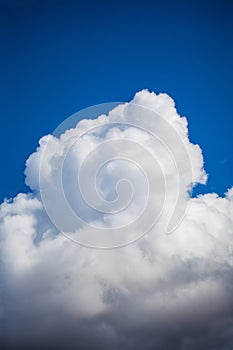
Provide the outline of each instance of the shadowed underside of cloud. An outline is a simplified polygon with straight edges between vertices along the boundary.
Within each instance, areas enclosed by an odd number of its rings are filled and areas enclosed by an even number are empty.
[[[26,169],[26,182],[31,188],[32,192],[28,194],[19,194],[13,200],[2,202],[0,216],[1,252],[0,291],[0,335],[3,348],[32,349],[111,349],[180,350],[212,349],[222,350],[233,349],[233,189],[228,190],[224,198],[212,193],[192,198],[184,194],[184,201],[188,201],[188,209],[182,222],[171,235],[165,235],[161,229],[176,192],[175,171],[159,144],[144,131],[132,127],[124,128],[110,127],[101,134],[90,133],[75,146],[74,151],[67,159],[66,168],[68,172],[64,174],[65,192],[74,210],[83,205],[81,199],[73,194],[74,185],[68,175],[73,173],[75,164],[80,164],[90,151],[98,145],[100,140],[127,139],[141,144],[161,160],[160,165],[166,178],[167,194],[163,215],[157,225],[146,235],[132,244],[119,249],[107,250],[90,249],[76,244],[65,238],[51,222],[43,206],[40,193],[39,170],[52,188],[56,180],[54,173],[62,156],[71,146],[82,130],[108,122],[109,116],[102,116],[96,120],[84,120],[58,138],[50,135],[41,139],[37,151],[28,158]],[[186,119],[177,114],[172,99],[165,94],[156,94],[143,90],[135,95],[131,102],[155,111],[164,117],[181,137],[191,160],[192,178],[183,174],[187,192],[197,183],[204,183],[206,179],[200,147],[189,142]],[[134,205],[130,206],[120,215],[103,215],[98,212],[94,215],[87,207],[80,212],[86,222],[109,227],[133,219],[138,215],[141,203],[145,201],[145,186],[141,175],[136,175],[135,167],[118,160],[117,167],[111,165],[100,171],[97,186],[102,196],[108,201],[117,182],[127,172],[136,188]],[[120,113],[127,120],[128,104],[123,104],[110,113]],[[46,167],[39,169],[44,148],[48,146]],[[85,236],[86,225],[81,225],[78,229]],[[142,168],[147,166],[146,160],[142,158]],[[182,163],[182,159],[176,159],[177,163]]]

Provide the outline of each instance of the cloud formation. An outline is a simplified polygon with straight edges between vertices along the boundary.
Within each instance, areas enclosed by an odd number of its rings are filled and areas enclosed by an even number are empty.
[[[37,150],[27,160],[25,173],[27,185],[31,187],[31,193],[18,195],[14,198],[1,204],[0,218],[1,276],[1,304],[0,308],[1,342],[7,348],[28,348],[105,349],[185,350],[208,349],[224,350],[233,348],[233,189],[228,190],[223,198],[214,193],[191,198],[188,194],[196,183],[205,183],[207,177],[203,167],[203,160],[200,147],[191,143],[188,137],[187,120],[177,114],[173,100],[166,94],[156,94],[143,90],[135,95],[131,103],[119,105],[108,114],[93,120],[84,120],[58,137],[51,135],[43,137]],[[118,249],[105,250],[91,249],[72,242],[60,233],[59,225],[75,239],[79,240],[88,237],[97,245],[109,244],[113,227],[120,233],[120,227],[126,227],[129,241],[139,237],[147,225],[147,215],[131,229],[130,223],[135,221],[145,206],[151,216],[158,215],[158,222],[149,232],[133,243]],[[176,156],[174,163],[170,154],[160,141],[147,132],[146,119],[152,110],[163,117],[180,137],[190,160],[191,172],[184,165],[184,160],[176,138],[169,138],[170,148]],[[183,184],[180,205],[186,208],[184,218],[172,234],[167,235],[164,230],[170,219],[180,182]],[[56,190],[59,180],[58,173],[62,163],[63,169],[61,178],[65,196],[71,207],[82,219],[78,224],[68,220]],[[108,153],[99,147],[110,145],[115,159],[99,169],[95,189],[104,201],[100,202],[89,182],[89,178]],[[83,182],[85,193],[77,189],[77,176],[88,156],[92,156],[86,164],[92,168],[89,174],[85,168]],[[102,241],[90,234],[88,224],[105,233]],[[45,193],[49,187],[50,202],[45,212],[41,184]],[[116,185],[124,178],[129,178],[134,191],[125,183],[116,193]],[[162,214],[159,216],[163,192],[163,180],[165,180],[166,192]],[[169,131],[169,127],[160,129],[160,139],[165,139]],[[111,125],[108,120],[116,121],[115,116],[125,125]],[[128,162],[122,158],[122,152],[136,161]],[[101,210],[97,211],[85,204],[85,199],[92,201],[91,205]],[[132,121],[142,123],[143,129],[130,125]],[[146,178],[152,179],[150,190],[148,195]],[[131,204],[124,206],[129,195],[134,196]],[[152,165],[150,156],[157,160],[159,167]],[[134,105],[143,107],[137,115]],[[109,202],[112,206],[110,212],[106,212]],[[117,205],[124,210],[114,212]],[[147,209],[148,198],[152,201]],[[155,127],[159,128],[158,119]]]

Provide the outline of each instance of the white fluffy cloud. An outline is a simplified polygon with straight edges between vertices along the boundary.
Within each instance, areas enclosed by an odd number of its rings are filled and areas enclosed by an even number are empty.
[[[157,95],[144,90],[136,94],[131,103],[118,106],[107,116],[102,115],[97,120],[81,120],[75,128],[67,131],[58,138],[51,135],[43,137],[36,152],[29,157],[26,166],[26,182],[33,191],[29,194],[19,194],[13,200],[2,203],[0,212],[1,256],[1,296],[0,321],[2,325],[2,344],[27,348],[50,347],[73,349],[93,349],[97,347],[104,349],[205,349],[230,349],[233,345],[233,189],[228,190],[224,198],[212,193],[192,198],[186,195],[195,183],[205,183],[206,179],[200,147],[189,142],[186,117],[181,118],[177,113],[172,99],[165,94]],[[86,198],[94,199],[94,204],[105,212],[98,212],[85,205],[77,186],[76,174],[83,162],[103,141],[115,145],[114,157],[121,157],[123,149],[128,156],[140,161],[140,165],[154,181],[160,185],[160,176],[145,155],[144,150],[157,159],[166,182],[166,198],[163,212],[158,222],[146,236],[123,248],[107,250],[90,249],[79,245],[64,237],[52,223],[45,210],[41,199],[39,175],[49,189],[56,210],[60,210],[59,225],[67,225],[69,231],[74,229],[59,205],[60,196],[56,196],[57,170],[64,160],[62,180],[66,197],[74,211],[78,211],[84,222],[93,224],[97,231],[103,227],[111,239],[111,229],[133,222],[148,199],[144,173],[132,163],[122,159],[109,162],[99,170],[96,184],[98,193],[106,200],[121,199],[111,203],[122,205],[130,193],[128,184],[117,198],[115,187],[118,181],[128,176],[134,188],[133,202],[122,211],[113,215],[105,210],[110,202],[99,203],[90,183],[84,181]],[[176,143],[169,145],[176,156],[175,165],[161,143],[144,130],[131,126],[124,127],[108,125],[109,119],[114,120],[116,114],[121,121],[141,120],[143,126],[145,115],[132,113],[131,105],[140,105],[158,113],[176,130],[189,156],[192,172],[186,171]],[[180,191],[183,197],[181,203],[189,204],[185,217],[173,233],[169,235],[164,234],[163,228],[170,215],[179,184],[176,171],[176,166],[181,167],[185,191]],[[150,188],[153,208],[149,208],[150,215],[159,211],[160,199],[159,186]],[[126,149],[114,144],[113,140],[129,142],[142,145],[142,150],[130,146]],[[145,218],[129,234],[130,238],[137,237],[145,227]],[[77,225],[78,237],[89,236],[88,224]],[[95,169],[103,152],[92,154],[90,165]],[[95,128],[84,136],[79,137],[88,128]]]

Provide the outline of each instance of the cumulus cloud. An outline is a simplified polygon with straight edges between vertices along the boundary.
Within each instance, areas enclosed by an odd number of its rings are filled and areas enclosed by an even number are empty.
[[[174,102],[167,94],[156,94],[143,90],[135,95],[132,101],[118,106],[107,115],[102,115],[94,120],[83,120],[59,136],[47,135],[40,140],[38,149],[27,160],[25,173],[27,185],[31,187],[31,193],[21,194],[1,204],[0,218],[1,276],[1,304],[0,308],[1,342],[7,348],[21,348],[112,349],[169,349],[187,350],[198,349],[232,349],[233,342],[233,188],[227,191],[224,198],[212,193],[192,198],[189,194],[192,187],[207,180],[200,147],[191,143],[189,139],[186,118],[178,116]],[[177,200],[185,215],[171,234],[167,234],[166,228],[171,219]],[[117,249],[91,249],[85,246],[90,242],[95,246],[111,247],[113,229],[115,229],[114,243],[133,243]],[[147,223],[155,216],[159,217],[152,229],[146,232]],[[147,131],[150,123],[160,134],[153,135]],[[62,201],[59,189],[60,179],[66,200]],[[96,186],[92,187],[91,177],[97,170]],[[84,177],[80,176],[81,190],[77,184],[77,175],[83,171]],[[161,127],[160,119],[155,119],[158,114],[168,123]],[[64,236],[61,231],[68,233],[68,237],[83,244],[76,244]],[[93,235],[93,231],[104,232],[103,238]],[[183,160],[186,154],[190,162],[190,170]],[[76,213],[82,220],[76,221],[72,213]],[[112,160],[105,162],[111,152]],[[164,139],[169,146],[169,150],[164,145]],[[177,218],[181,218],[178,207]],[[127,181],[121,179],[130,179],[131,186]],[[128,198],[134,199],[128,204]],[[160,214],[162,200],[164,204]],[[150,213],[144,215],[145,209]]]

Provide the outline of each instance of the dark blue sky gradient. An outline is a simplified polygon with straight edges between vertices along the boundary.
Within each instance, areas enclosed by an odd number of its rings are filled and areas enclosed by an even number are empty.
[[[194,193],[215,191],[222,195],[233,183],[233,139],[232,135],[233,125],[232,105],[233,97],[233,2],[229,0],[215,1],[87,1],[32,1],[0,1],[1,53],[0,89],[1,97],[0,111],[1,119],[0,149],[1,153],[1,176],[0,199],[13,196],[22,191],[27,191],[23,175],[25,159],[36,149],[38,138],[53,131],[66,117],[83,108],[95,104],[114,101],[127,101],[132,98],[135,92],[144,88],[158,92],[166,92],[174,98],[180,114],[188,117],[191,140],[202,147],[205,159],[205,167],[209,175],[208,185],[204,188],[200,187]]]

